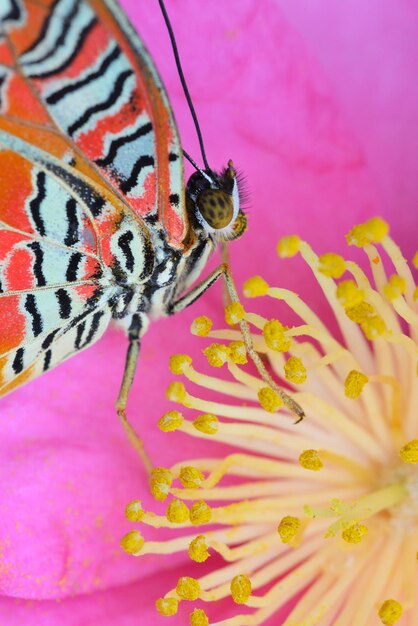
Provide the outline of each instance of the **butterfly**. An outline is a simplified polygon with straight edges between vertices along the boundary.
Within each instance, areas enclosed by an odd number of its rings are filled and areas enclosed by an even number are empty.
[[[2,0],[0,7],[0,395],[4,395],[96,342],[114,319],[125,329],[129,342],[125,370],[117,405],[119,415],[126,421],[126,404],[139,353],[140,340],[151,318],[176,313],[199,297],[220,275],[225,275],[233,298],[237,297],[229,271],[224,265],[192,288],[218,241],[238,238],[246,230],[246,218],[241,205],[239,183],[232,161],[219,173],[212,170],[205,159],[205,169],[197,168],[185,185],[182,147],[169,101],[156,69],[141,40],[115,0]]]

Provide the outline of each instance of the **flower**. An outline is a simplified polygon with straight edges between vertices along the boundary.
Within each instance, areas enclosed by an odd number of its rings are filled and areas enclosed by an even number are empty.
[[[238,282],[258,271],[268,280],[276,279],[275,268],[266,266],[264,251],[273,248],[278,234],[298,232],[322,250],[340,251],[336,243],[352,222],[362,221],[377,210],[392,221],[393,230],[409,256],[413,253],[416,192],[414,170],[417,161],[415,116],[417,107],[416,66],[416,5],[404,3],[395,10],[390,0],[371,0],[357,5],[320,0],[308,11],[296,0],[231,0],[221,12],[216,2],[167,1],[191,94],[199,116],[210,163],[220,168],[230,156],[246,175],[251,193],[248,234],[231,247],[231,260]],[[161,560],[143,557],[140,564],[119,549],[119,538],[133,526],[122,517],[125,503],[138,497],[149,508],[147,480],[116,419],[114,409],[126,351],[126,338],[112,329],[95,346],[3,399],[0,406],[1,577],[0,623],[23,626],[71,626],[88,621],[109,625],[167,624],[167,619],[157,615],[149,599],[168,587],[173,574],[161,568]],[[200,303],[178,316],[152,324],[142,343],[140,362],[127,411],[155,462],[173,464],[181,456],[201,455],[200,440],[162,436],[155,426],[165,407],[164,390],[169,378],[166,366],[170,353],[184,351],[187,324],[201,312],[211,316],[219,328],[220,289],[214,286]],[[157,3],[120,0],[144,39],[164,78],[186,150],[199,159],[196,136],[179,82],[167,36]],[[296,263],[291,272],[280,275],[280,284],[312,297],[303,266]],[[177,570],[183,557],[170,559],[170,567]],[[325,319],[329,312],[323,307],[318,313]]]
[[[292,397],[305,409],[305,419],[293,426],[282,403],[260,398],[260,390],[277,394],[244,366],[248,359],[235,358],[237,343],[243,344],[240,330],[217,329],[202,334],[213,342],[202,351],[216,370],[220,365],[216,352],[225,353],[229,377],[201,372],[187,355],[177,355],[169,362],[172,373],[186,377],[188,383],[172,382],[166,396],[184,408],[175,429],[208,443],[204,457],[183,460],[170,468],[156,468],[150,476],[151,491],[158,500],[168,502],[165,516],[142,510],[140,530],[131,531],[121,542],[127,552],[136,555],[189,553],[189,575],[180,579],[176,588],[164,590],[156,605],[159,614],[176,615],[180,601],[201,601],[199,622],[191,613],[190,623],[223,626],[257,626],[281,611],[282,625],[332,623],[337,614],[339,626],[374,623],[378,616],[382,624],[393,626],[403,613],[408,623],[418,622],[417,569],[418,527],[418,376],[418,291],[410,267],[389,234],[386,222],[375,217],[351,229],[347,237],[348,244],[364,249],[370,265],[368,274],[355,262],[331,253],[318,257],[306,242],[293,235],[290,255],[288,238],[281,239],[278,248],[280,257],[300,254],[315,277],[338,323],[338,333],[333,333],[295,292],[270,285],[258,275],[243,284],[247,298],[268,297],[269,318],[241,309],[245,320],[253,329],[253,343],[258,353],[265,355],[276,380],[290,388]],[[187,528],[187,534],[157,541],[146,540],[146,525],[155,528]],[[211,605],[226,598],[253,610],[227,609],[224,616],[211,617]],[[284,302],[299,320],[289,327],[275,317],[278,302]],[[210,456],[210,441],[228,445],[228,454],[221,458]],[[203,421],[216,414],[216,429],[196,427],[197,415],[204,411]],[[201,566],[213,556],[221,556],[208,571]],[[183,509],[180,517],[170,515],[173,504]],[[202,323],[194,323],[191,330],[201,336]],[[229,306],[225,320],[233,326]],[[167,485],[161,499],[161,484]]]

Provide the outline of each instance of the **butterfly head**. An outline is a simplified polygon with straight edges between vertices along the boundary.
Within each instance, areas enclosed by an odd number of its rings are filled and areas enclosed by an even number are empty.
[[[231,161],[229,161],[227,167],[219,173],[201,170],[197,171],[190,177],[186,189],[187,205],[189,214],[193,221],[197,221],[198,225],[211,237],[218,240],[229,240],[238,238],[246,231],[247,220],[242,208],[238,177]]]

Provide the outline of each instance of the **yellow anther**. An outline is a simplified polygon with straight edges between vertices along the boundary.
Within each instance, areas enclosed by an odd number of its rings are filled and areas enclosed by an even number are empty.
[[[238,302],[233,302],[225,308],[225,320],[227,324],[232,326],[239,323],[243,319],[245,315],[245,311],[243,306]]]
[[[386,296],[390,301],[394,300],[403,294],[406,290],[407,284],[405,279],[397,274],[393,274],[390,278],[388,282],[384,287],[384,292]]]
[[[292,516],[284,516],[280,522],[278,528],[278,533],[282,542],[287,543],[291,541],[297,534],[301,526],[301,521],[299,518]]]
[[[360,395],[364,387],[369,380],[366,375],[356,370],[351,370],[347,376],[344,385],[344,389],[346,397],[353,399],[357,399]]]
[[[140,500],[133,500],[126,506],[125,511],[125,517],[130,521],[136,522],[141,521],[144,515],[144,511]]]
[[[362,323],[361,326],[365,335],[369,340],[373,340],[382,335],[386,332],[386,326],[383,318],[378,315],[376,315],[369,318]]]
[[[245,345],[243,341],[233,341],[228,345],[229,351],[229,357],[233,363],[238,364],[244,365],[248,362]]]
[[[191,357],[185,354],[177,354],[171,356],[169,362],[169,367],[172,373],[178,375],[183,374],[189,368],[192,363]]]
[[[210,506],[206,502],[202,500],[197,500],[191,507],[189,513],[190,522],[195,525],[205,524],[209,523],[212,517],[212,510]]]
[[[182,424],[184,420],[183,415],[179,411],[173,410],[169,411],[162,416],[159,421],[158,424],[159,429],[164,432],[169,432],[174,431],[179,428]]]
[[[156,500],[163,501],[167,498],[172,484],[173,477],[171,471],[165,468],[157,467],[152,470],[150,477],[150,489],[153,496]]]
[[[287,337],[285,333],[286,328],[277,320],[274,319],[267,322],[264,326],[263,331],[263,335],[267,345],[270,349],[281,352],[284,352],[289,350],[291,346],[291,338]]]
[[[355,245],[358,247],[363,247],[367,244],[372,243],[380,243],[387,235],[389,231],[389,226],[382,218],[376,217],[369,219],[366,223],[355,226],[353,228],[347,235],[347,240],[350,245]]]
[[[302,361],[299,357],[291,356],[285,364],[284,367],[285,376],[286,380],[290,381],[296,384],[301,384],[305,382],[307,377],[307,372],[305,367]]]
[[[289,235],[291,236],[286,236],[280,239],[277,245],[277,253],[280,258],[289,258],[295,256],[299,252],[301,240],[297,235]]]
[[[135,530],[124,535],[120,543],[123,549],[129,554],[135,554],[139,553],[144,545],[145,541],[140,532]]]
[[[364,301],[363,301],[356,305],[345,307],[345,311],[347,316],[352,321],[360,324],[363,323],[369,319],[375,317],[375,311],[372,305]]]
[[[202,609],[197,609],[196,607],[190,615],[190,626],[207,626],[209,625],[209,621],[207,616],[204,610]]]
[[[203,352],[207,358],[210,365],[214,367],[222,367],[227,361],[229,357],[229,349],[227,345],[214,343],[204,349]]]
[[[369,238],[372,243],[381,243],[386,236],[388,235],[389,231],[389,226],[386,221],[379,217],[370,218],[366,223]]]
[[[283,406],[283,402],[281,398],[274,390],[269,387],[263,387],[258,390],[258,397],[260,404],[266,411],[271,412],[276,412],[279,408]]]
[[[414,256],[412,260],[413,265],[417,270],[418,268],[418,250],[414,255]]]
[[[191,466],[186,466],[181,468],[179,477],[180,481],[184,488],[191,489],[196,489],[200,487],[203,480],[204,480],[204,476],[202,472],[196,468]]]
[[[167,399],[171,401],[176,402],[180,404],[184,404],[187,398],[187,393],[184,384],[178,381],[176,381],[171,383],[167,389],[166,394]]]
[[[364,291],[358,287],[356,283],[352,280],[346,280],[340,282],[337,287],[336,293],[337,297],[341,304],[345,309],[349,309],[355,307],[359,305],[363,302],[365,295]]]
[[[176,587],[176,591],[179,597],[184,600],[194,601],[198,599],[200,595],[201,591],[200,585],[198,581],[191,577],[180,577]]]
[[[203,433],[211,435],[215,434],[218,430],[219,426],[219,420],[215,415],[211,414],[202,414],[196,418],[193,422],[194,428]]]
[[[189,557],[194,561],[200,563],[206,561],[210,555],[208,551],[208,546],[207,546],[205,537],[203,535],[199,535],[194,539],[193,539],[189,545]]]
[[[164,616],[172,616],[176,614],[178,610],[178,599],[171,597],[161,598],[157,599],[156,603],[155,603],[157,611]]]
[[[313,449],[309,449],[302,452],[299,457],[299,464],[305,469],[313,471],[319,471],[323,467],[323,463],[319,455],[318,451]]]
[[[360,224],[353,227],[346,236],[347,241],[349,245],[354,245],[358,247],[363,247],[371,242],[369,237],[367,228],[365,224]]]
[[[418,439],[414,439],[409,442],[402,447],[400,451],[400,455],[402,459],[405,463],[416,464],[418,463]]]
[[[418,301],[418,288],[417,286],[414,290],[413,295],[413,297],[414,301]]]
[[[319,256],[319,265],[318,270],[323,274],[328,277],[335,278],[340,278],[344,273],[346,269],[345,262],[344,258],[338,254],[332,253],[327,253]]]
[[[207,336],[210,332],[212,328],[213,323],[211,319],[206,316],[200,316],[195,319],[192,323],[190,329],[192,334],[203,337]]]
[[[189,511],[187,507],[183,501],[177,499],[173,499],[169,504],[166,511],[166,517],[168,521],[176,524],[180,524],[188,521],[189,517]]]
[[[400,618],[403,612],[402,605],[398,601],[391,599],[387,599],[381,606],[378,613],[380,619],[384,626],[393,626]]]
[[[251,595],[252,591],[252,587],[251,583],[250,578],[246,575],[241,574],[234,577],[231,582],[230,587],[232,597],[236,604],[245,604],[248,600]]]
[[[259,276],[255,276],[245,281],[243,288],[243,292],[245,297],[252,298],[267,295],[269,289],[269,285],[264,279]]]
[[[351,544],[356,544],[360,543],[362,539],[368,532],[367,526],[358,523],[354,523],[344,530],[343,529],[342,536],[343,540]]]

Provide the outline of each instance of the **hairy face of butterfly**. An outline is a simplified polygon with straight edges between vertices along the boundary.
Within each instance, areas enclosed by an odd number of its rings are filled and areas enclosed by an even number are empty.
[[[239,185],[232,161],[229,161],[228,166],[220,174],[210,171],[201,172],[197,171],[191,176],[186,187],[187,209],[192,222],[197,222],[213,239],[226,240],[236,239],[241,236],[246,230],[247,221],[241,205]]]

